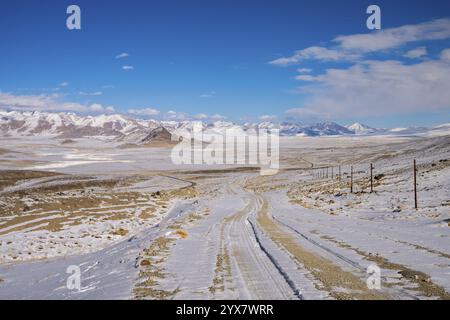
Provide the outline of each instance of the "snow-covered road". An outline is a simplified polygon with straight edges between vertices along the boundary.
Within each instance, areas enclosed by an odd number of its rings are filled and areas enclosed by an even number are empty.
[[[217,177],[212,177],[196,182],[201,191],[196,200],[178,200],[161,223],[137,235],[101,251],[74,257],[4,266],[0,266],[0,299],[134,299],[133,289],[142,273],[141,253],[158,238],[166,236],[175,229],[182,230],[183,237],[173,238],[163,259],[157,258],[161,266],[157,277],[150,282],[151,292],[166,292],[171,299],[387,299],[448,298],[450,289],[449,254],[445,236],[449,232],[418,222],[386,221],[348,216],[334,216],[291,203],[284,188],[260,193],[249,184],[258,174],[252,173],[225,173]],[[65,271],[70,264],[81,267],[82,291],[67,290],[66,282],[69,275]],[[382,290],[370,290],[366,284],[366,270],[372,264],[381,269]]]

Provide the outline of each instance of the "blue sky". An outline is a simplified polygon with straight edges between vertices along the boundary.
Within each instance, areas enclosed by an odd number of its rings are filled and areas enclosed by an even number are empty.
[[[428,125],[450,121],[450,88],[449,65],[445,51],[450,45],[450,2],[446,0],[424,1],[397,0],[393,1],[273,1],[233,0],[223,1],[115,1],[10,0],[2,2],[0,9],[0,38],[3,44],[0,51],[0,108],[47,110],[69,110],[85,112],[117,112],[142,117],[148,116],[170,119],[226,119],[235,121],[269,119],[276,121],[291,120],[306,122],[332,120],[343,124],[359,121],[375,126]],[[366,7],[371,4],[380,5],[382,12],[382,37],[370,39],[376,32],[366,29]],[[76,3],[82,11],[82,29],[69,31],[66,27],[66,7]],[[372,48],[371,43],[381,41],[380,46]],[[393,44],[388,41],[393,34],[396,40]],[[358,34],[364,36],[356,39],[350,37]],[[337,36],[348,36],[338,42]]]

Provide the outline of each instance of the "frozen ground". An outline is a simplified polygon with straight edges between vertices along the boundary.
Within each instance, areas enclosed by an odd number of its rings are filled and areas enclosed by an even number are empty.
[[[423,299],[450,299],[450,137],[373,137],[282,138],[280,155],[282,169],[276,176],[264,177],[251,168],[205,167],[176,167],[167,159],[170,149],[118,149],[112,144],[96,140],[80,140],[69,147],[54,141],[11,141],[2,147],[0,162],[2,169],[42,170],[55,172],[48,176],[35,173],[27,178],[10,175],[5,181],[0,196],[3,206],[0,218],[0,298],[79,299]],[[81,291],[66,289],[66,268],[71,265],[81,266]],[[369,289],[366,284],[368,266],[380,267],[381,290]],[[417,159],[419,210],[413,209],[412,160]],[[369,192],[369,163],[374,165],[374,193]],[[350,165],[354,170],[354,192],[350,193]],[[147,215],[139,216],[148,209]]]

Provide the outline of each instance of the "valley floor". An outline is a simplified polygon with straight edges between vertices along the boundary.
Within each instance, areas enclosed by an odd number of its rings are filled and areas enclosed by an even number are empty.
[[[282,157],[282,169],[276,176],[260,176],[258,171],[251,168],[217,168],[209,170],[173,170],[134,174],[120,172],[80,175],[81,167],[73,172],[4,171],[2,177],[0,225],[0,298],[7,299],[339,299],[450,299],[450,137],[439,138],[398,141],[377,141],[325,139],[299,144],[287,140]],[[418,159],[419,209],[415,210],[411,201],[412,187],[411,164],[413,159]],[[69,265],[81,268],[81,290],[69,290],[66,285]],[[380,271],[381,289],[367,287],[368,269]],[[369,192],[367,166],[374,163],[376,179],[373,193]],[[349,190],[349,166],[354,166],[354,191]],[[341,177],[337,176],[337,165],[341,165]],[[323,172],[328,167],[328,178]]]

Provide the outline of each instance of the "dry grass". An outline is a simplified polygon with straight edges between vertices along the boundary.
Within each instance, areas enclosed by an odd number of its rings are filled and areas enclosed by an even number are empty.
[[[178,239],[187,239],[189,235],[187,231],[182,228],[182,226],[189,225],[201,218],[201,215],[195,213],[191,213],[178,219],[171,225],[167,228],[173,230],[171,233],[172,236],[162,236],[156,239],[151,243],[149,248],[143,250],[140,255],[141,260],[140,267],[140,271],[137,283],[133,290],[134,298],[139,299],[169,299],[179,292],[178,288],[171,290],[161,290],[159,287],[159,280],[163,279],[167,276],[164,271],[163,265],[170,253],[171,246],[175,244]],[[158,195],[163,197],[163,192]]]
[[[175,141],[151,141],[153,142],[143,144],[127,143],[120,145],[119,148],[123,149],[142,148],[171,148],[177,145],[179,143]]]
[[[0,235],[29,228],[45,222],[49,223],[41,229],[52,231],[60,231],[63,226],[71,226],[80,224],[87,218],[97,220],[123,220],[136,218],[134,213],[138,207],[142,211],[138,218],[145,220],[153,217],[156,210],[154,199],[147,195],[136,192],[110,193],[96,192],[88,190],[83,193],[79,192],[75,193],[61,193],[40,195],[39,193],[29,195],[25,197],[16,195],[10,195],[2,197],[2,201],[5,201],[5,205],[0,208],[0,217],[15,216],[7,220],[0,228]],[[160,206],[167,205],[167,201],[161,201]],[[3,232],[2,229],[10,228]],[[34,221],[40,219],[38,223]],[[17,225],[19,225],[15,228],[11,228]]]
[[[170,298],[177,293],[177,290],[169,291],[157,289],[158,281],[164,278],[165,274],[162,265],[168,255],[169,245],[176,240],[162,236],[154,240],[151,245],[140,254],[141,259],[140,262],[140,271],[138,281],[133,290],[134,298],[137,299],[157,299],[161,300]]]
[[[64,145],[76,143],[77,142],[71,139],[66,139],[62,141],[61,144]]]
[[[216,261],[216,266],[214,272],[214,277],[212,281],[212,285],[208,289],[211,293],[222,292],[225,290],[225,282],[231,283],[232,272],[231,267],[230,258],[227,249],[221,244],[220,252],[217,254]]]
[[[118,229],[113,231],[112,233],[113,235],[126,236],[129,232],[128,230],[121,228]]]
[[[60,175],[60,174],[49,172],[37,171],[15,170],[0,170],[0,190],[1,190],[8,186],[12,186],[20,181],[38,178],[49,177]]]
[[[176,231],[175,229],[175,234],[180,237],[180,238],[185,239],[188,237],[188,232],[182,229],[177,229]]]

